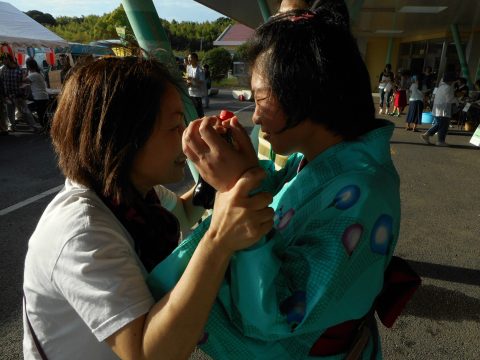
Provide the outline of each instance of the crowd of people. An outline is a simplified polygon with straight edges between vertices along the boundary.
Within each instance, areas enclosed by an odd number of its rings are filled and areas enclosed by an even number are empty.
[[[405,130],[417,132],[417,127],[422,121],[423,110],[427,109],[431,111],[434,119],[432,127],[425,133],[420,136],[427,145],[431,143],[430,138],[435,134],[439,135],[435,144],[439,146],[447,146],[445,139],[452,117],[459,123],[463,123],[468,115],[462,111],[467,101],[473,102],[478,100],[479,93],[473,98],[469,97],[470,92],[466,78],[457,76],[451,70],[445,73],[436,87],[436,76],[428,65],[423,73],[413,74],[409,71],[400,69],[395,77],[390,63],[386,65],[379,77],[378,87],[380,98],[378,113],[399,117],[408,105]],[[480,79],[475,84],[475,90],[480,90]],[[471,114],[473,114],[476,108],[474,104]]]
[[[48,107],[53,105],[55,100],[51,98],[47,90],[49,86],[48,72],[53,69],[59,69],[62,85],[72,68],[68,57],[64,55],[60,55],[58,59],[58,63],[55,67],[49,66],[44,62],[42,69],[33,57],[28,57],[25,63],[25,67],[19,66],[17,59],[7,52],[0,55],[0,135],[7,135],[11,132],[17,131],[17,124],[20,122],[25,124],[35,133],[47,131],[50,125],[50,119],[47,113]]]

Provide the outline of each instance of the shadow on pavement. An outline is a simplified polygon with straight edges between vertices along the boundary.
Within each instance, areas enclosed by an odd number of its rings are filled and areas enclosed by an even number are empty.
[[[409,315],[436,320],[453,321],[459,322],[464,321],[480,321],[480,299],[468,296],[458,291],[448,290],[444,288],[432,285],[424,285],[419,288],[410,302],[404,310],[403,315]]]
[[[435,264],[410,260],[408,262],[420,277],[424,277],[458,283],[480,286],[480,270],[478,270],[463,268],[446,265]]]

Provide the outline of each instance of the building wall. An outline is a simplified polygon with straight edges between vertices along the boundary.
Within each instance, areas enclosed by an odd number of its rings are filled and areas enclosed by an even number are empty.
[[[387,54],[389,38],[385,37],[380,38],[372,38],[368,39],[367,43],[365,56],[364,60],[370,75],[370,79],[372,90],[372,92],[378,92],[378,78],[380,74],[383,70],[385,66],[385,62]],[[399,41],[395,38],[393,42],[391,63],[392,65],[392,71],[396,72],[398,55]]]

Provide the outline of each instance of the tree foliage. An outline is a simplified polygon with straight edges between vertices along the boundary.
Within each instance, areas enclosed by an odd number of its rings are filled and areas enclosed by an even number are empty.
[[[226,49],[222,48],[214,48],[205,53],[202,62],[204,64],[209,64],[210,70],[212,80],[219,80],[226,77],[228,73],[232,66],[232,58],[230,54]]]
[[[47,25],[54,26],[56,25],[56,21],[54,17],[51,14],[42,12],[37,10],[31,10],[27,12],[26,13],[26,14],[39,23],[43,25]]]
[[[93,15],[77,17],[72,17],[62,16],[55,19],[49,14],[45,14],[35,9],[26,13],[39,22],[47,26],[51,30],[66,40],[72,42],[88,43],[92,41],[107,39],[115,39],[119,37],[116,31],[116,27],[125,27],[127,40],[133,38],[133,32],[125,12],[122,5],[121,5],[114,10],[101,16]],[[233,23],[232,19],[224,18],[220,18],[212,22],[201,22],[203,23],[168,21],[161,18],[161,22],[169,37],[173,49],[179,51],[206,51],[213,48],[213,42],[224,30],[228,25]],[[44,21],[49,17],[53,18],[53,22],[48,22]]]

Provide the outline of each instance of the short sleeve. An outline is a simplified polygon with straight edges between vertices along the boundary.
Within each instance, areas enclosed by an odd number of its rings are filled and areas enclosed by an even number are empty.
[[[149,311],[154,302],[153,298],[146,284],[143,272],[127,239],[109,228],[92,228],[88,231],[74,237],[65,244],[58,258],[51,277],[54,284],[96,337],[98,341],[102,341],[132,321]]]
[[[162,185],[157,185],[153,187],[155,191],[160,200],[162,206],[166,209],[170,211],[173,211],[177,203],[178,199],[177,195],[172,191],[168,189]]]

